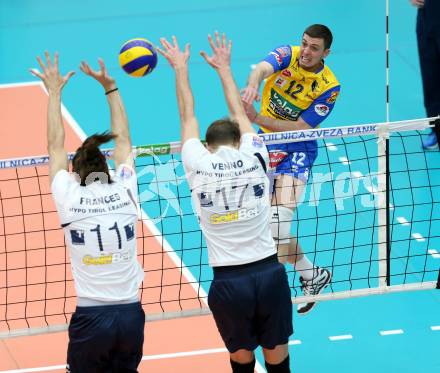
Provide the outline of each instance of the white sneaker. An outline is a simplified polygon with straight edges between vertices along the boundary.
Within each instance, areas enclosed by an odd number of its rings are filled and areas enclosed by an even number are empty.
[[[310,280],[306,280],[300,277],[301,286],[304,296],[315,295],[320,294],[324,289],[331,281],[332,275],[330,271],[324,268],[317,267],[317,274],[314,278]],[[302,303],[298,304],[297,309],[298,314],[303,315],[311,311],[314,306],[315,306],[316,302],[312,302],[308,303]]]

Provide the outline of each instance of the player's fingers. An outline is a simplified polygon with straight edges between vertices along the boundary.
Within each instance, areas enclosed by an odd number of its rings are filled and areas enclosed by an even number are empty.
[[[43,62],[42,61],[41,57],[39,56],[36,57],[36,58],[43,72],[45,71],[45,66]]]
[[[213,41],[212,37],[209,33],[208,35],[208,41],[213,51],[216,49],[216,48]]]
[[[175,48],[179,49],[179,47],[176,36],[173,35],[172,37],[173,43]]]
[[[106,67],[102,58],[98,58],[98,63],[102,72],[103,72],[105,76],[107,73]]]
[[[71,71],[67,73],[63,79],[65,83],[66,82],[76,73],[73,71]]]
[[[58,52],[55,52],[54,57],[54,67],[57,68],[58,68],[58,63],[59,59]]]
[[[209,58],[206,52],[205,51],[201,51],[200,54],[206,61],[207,62],[209,63]]]
[[[224,32],[222,35],[222,47],[224,47],[225,49],[226,45],[226,36]]]
[[[185,46],[185,54],[189,56],[190,52],[190,43],[187,43]]]
[[[43,76],[37,69],[33,68],[32,68],[28,70],[30,71],[30,73],[35,76],[41,79],[43,78]]]
[[[161,38],[160,41],[163,46],[166,50],[172,49],[172,46],[171,45],[166,38]]]
[[[47,66],[49,69],[52,66],[51,63],[50,55],[49,55],[48,51],[45,51],[45,54]]]
[[[90,67],[87,62],[83,61],[81,61],[80,67],[81,71],[82,71],[88,75],[90,75],[91,70]]]
[[[167,52],[158,47],[156,47],[156,50],[163,56],[168,59],[169,56]]]
[[[219,33],[218,31],[215,31],[215,34],[216,46],[219,47],[221,46],[220,40]]]

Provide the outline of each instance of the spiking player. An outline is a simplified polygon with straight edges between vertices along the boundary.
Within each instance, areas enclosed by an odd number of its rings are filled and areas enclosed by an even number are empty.
[[[269,223],[270,211],[267,172],[268,154],[263,142],[255,133],[241,103],[241,99],[230,69],[231,41],[227,45],[225,34],[221,40],[216,32],[215,41],[209,38],[213,54],[210,58],[202,51],[203,56],[219,75],[232,119],[217,120],[210,125],[206,133],[207,149],[201,144],[198,123],[194,113],[194,103],[188,77],[189,44],[184,52],[180,51],[175,37],[172,45],[165,39],[161,39],[164,50],[159,50],[167,59],[176,72],[176,90],[181,122],[182,159],[193,194],[193,203],[199,215],[201,227],[207,242],[209,262],[213,268],[214,278],[209,291],[208,302],[223,340],[230,354],[231,365],[234,373],[253,373],[255,364],[254,350],[258,345],[262,345],[268,373],[289,373],[288,337],[292,334],[292,306],[285,268],[278,261]]]
[[[340,85],[333,73],[324,63],[324,59],[329,55],[332,41],[331,31],[324,25],[315,24],[310,26],[304,31],[301,46],[283,45],[271,51],[267,57],[257,65],[250,75],[247,86],[243,91],[242,97],[249,119],[260,126],[262,132],[275,132],[316,128],[331,113],[340,90]],[[278,255],[281,262],[289,261],[300,274],[301,286],[305,295],[314,295],[320,293],[331,280],[331,273],[327,269],[315,267],[305,255],[295,237],[291,236],[291,226],[295,209],[305,189],[311,168],[317,156],[317,141],[306,141],[272,145],[268,146],[271,168],[275,170],[274,191],[272,200],[271,224],[273,236],[278,246]],[[259,88],[264,79],[267,79],[263,91],[260,113],[256,112],[252,102],[259,99]],[[316,303],[298,304],[298,314],[304,314],[310,311]]]
[[[110,107],[112,133],[98,134],[88,137],[77,150],[72,162],[74,174],[69,174],[67,153],[64,147],[65,136],[61,113],[61,91],[74,72],[61,76],[58,67],[58,54],[52,62],[46,51],[46,64],[37,56],[42,73],[35,69],[30,71],[43,81],[49,95],[47,136],[50,161],[49,170],[52,191],[69,250],[77,297],[77,307],[70,321],[67,363],[69,373],[106,372],[136,372],[142,357],[145,315],[138,298],[138,288],[143,279],[143,271],[137,259],[136,250],[137,198],[137,180],[131,155],[131,142],[125,110],[113,78],[108,75],[103,60],[99,61],[101,71],[93,71],[85,61],[81,65],[81,70],[98,81],[103,86]],[[115,141],[114,160],[116,168],[115,176],[111,177],[105,158],[97,147],[113,139]]]

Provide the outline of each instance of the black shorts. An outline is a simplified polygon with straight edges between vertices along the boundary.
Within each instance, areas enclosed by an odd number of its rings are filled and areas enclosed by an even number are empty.
[[[293,334],[291,294],[284,265],[278,263],[277,254],[267,258],[247,265],[214,268],[214,279],[211,285],[208,296],[208,303],[219,331],[228,351],[232,353],[240,349],[253,350],[259,345],[267,349],[272,349],[278,345],[287,344],[289,336]]]
[[[136,303],[116,305],[89,307],[77,307],[71,319],[68,331],[69,339],[67,358],[68,372],[75,373],[126,372],[137,372],[137,368],[142,358],[144,336],[145,314],[140,303]]]

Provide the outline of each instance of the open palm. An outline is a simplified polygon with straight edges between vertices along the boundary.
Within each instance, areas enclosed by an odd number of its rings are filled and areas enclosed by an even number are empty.
[[[223,32],[221,40],[218,32],[216,30],[215,35],[215,42],[210,34],[208,36],[208,40],[211,47],[213,53],[212,56],[208,56],[206,52],[202,51],[200,53],[204,58],[209,65],[216,69],[230,66],[230,60],[232,45],[232,41],[226,42],[226,36]]]
[[[80,67],[81,71],[82,71],[87,75],[92,77],[100,83],[106,89],[104,90],[108,90],[114,87],[115,83],[115,79],[112,78],[108,73],[104,63],[102,59],[100,58],[99,57],[98,62],[101,70],[97,71],[92,69],[87,62],[83,61],[81,62]]]

